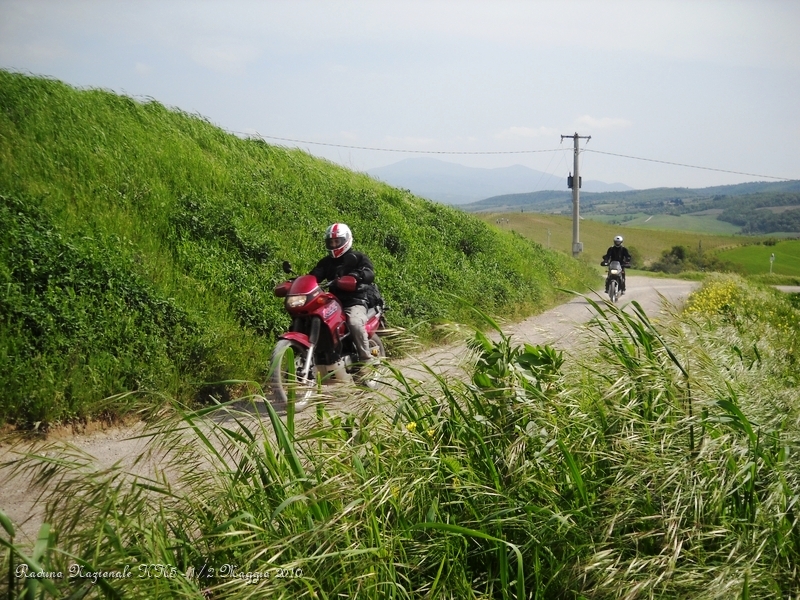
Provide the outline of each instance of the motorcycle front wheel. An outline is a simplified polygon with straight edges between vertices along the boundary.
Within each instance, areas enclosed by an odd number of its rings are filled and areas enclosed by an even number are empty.
[[[618,282],[612,279],[612,280],[609,284],[609,297],[612,303],[616,303],[618,298]]]
[[[308,374],[304,377],[302,372],[305,366],[308,350],[305,346],[293,340],[279,340],[272,352],[270,381],[273,405],[283,407],[293,400],[296,410],[304,407],[314,393],[316,385],[316,371],[313,359]]]

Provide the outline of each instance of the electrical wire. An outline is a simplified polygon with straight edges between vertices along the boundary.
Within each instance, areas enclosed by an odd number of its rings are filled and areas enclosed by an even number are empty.
[[[350,145],[319,142],[265,135],[259,133],[251,134],[241,132],[229,131],[234,134],[288,142],[342,148],[386,152],[425,154],[456,155],[500,155],[525,154],[566,151],[572,151],[572,148],[566,147],[552,149],[538,150],[500,151],[455,151],[417,150],[356,146]],[[782,177],[730,170],[688,164],[615,153],[583,148],[580,153],[587,152],[630,159],[695,169],[711,171],[777,180],[791,181],[797,178]]]
[[[792,180],[792,178],[772,176],[729,170],[680,163],[640,157],[588,149],[584,148],[582,152],[588,152],[637,160],[664,164],[704,170],[757,177],[779,180]]]
[[[264,135],[257,133],[254,135],[260,138],[284,141],[303,144],[319,145],[323,146],[374,151],[425,154],[475,155],[492,155],[515,154],[522,154],[552,152],[567,150],[570,148],[563,148],[540,150],[500,151],[445,151],[423,150],[416,150],[385,148],[356,146],[330,143],[318,142],[286,138]],[[230,132],[242,135],[252,135],[239,132]]]
[[[551,157],[545,170],[540,172],[540,175],[534,188],[533,192],[539,191],[539,187],[544,176],[546,175],[551,176],[548,172],[551,165],[556,155],[555,152],[551,156]],[[563,159],[563,153],[562,156]]]

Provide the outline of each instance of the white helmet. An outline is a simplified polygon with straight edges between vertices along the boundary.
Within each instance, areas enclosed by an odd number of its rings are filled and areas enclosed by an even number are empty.
[[[615,236],[613,241],[615,246],[621,246],[623,242],[623,237],[619,235]]]
[[[346,224],[340,223],[334,223],[327,228],[325,235],[325,244],[327,249],[332,257],[337,258],[341,256],[351,248],[353,239],[350,228]]]

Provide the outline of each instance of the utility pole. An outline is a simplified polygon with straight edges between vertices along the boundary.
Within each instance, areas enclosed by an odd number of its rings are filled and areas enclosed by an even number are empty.
[[[579,237],[579,190],[581,186],[581,179],[579,171],[579,139],[584,138],[588,141],[592,136],[580,136],[577,132],[570,136],[561,135],[562,143],[564,138],[573,138],[574,142],[574,177],[571,173],[568,179],[568,187],[572,189],[573,193],[573,238],[572,253],[575,258],[582,252],[583,247]]]

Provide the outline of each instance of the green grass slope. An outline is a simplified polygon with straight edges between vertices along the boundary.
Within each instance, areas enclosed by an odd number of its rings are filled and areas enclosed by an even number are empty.
[[[492,314],[520,317],[555,301],[554,286],[583,287],[590,275],[579,263],[514,234],[495,231],[471,216],[421,199],[301,152],[234,137],[198,116],[98,90],[80,91],[56,81],[0,71],[0,384],[4,393],[0,406],[0,421],[32,423],[125,410],[131,391],[174,394],[186,400],[209,389],[205,383],[232,379],[263,380],[274,337],[289,325],[280,301],[272,296],[272,287],[284,277],[279,263],[289,259],[299,271],[309,270],[322,255],[322,234],[330,222],[346,221],[354,231],[357,247],[372,257],[393,325],[413,329],[430,339],[436,320],[473,321],[472,312],[450,294]]]
[[[772,274],[800,277],[800,240],[786,240],[778,242],[774,245],[748,245],[719,252],[719,257],[736,265],[740,271],[749,275],[761,275],[770,273],[770,256],[774,253],[775,259],[772,265]]]
[[[612,244],[614,235],[623,235],[626,245],[634,254],[635,262],[634,267],[639,268],[658,259],[662,252],[678,245],[707,252],[726,247],[737,246],[746,241],[758,241],[763,238],[756,238],[728,235],[711,235],[706,233],[660,229],[646,229],[638,227],[626,227],[604,223],[588,217],[580,221],[580,238],[584,245],[583,258],[591,264],[599,264],[600,259]],[[547,214],[526,213],[499,213],[478,215],[484,221],[501,229],[513,231],[537,243],[566,253],[571,252],[572,236],[572,217]]]

